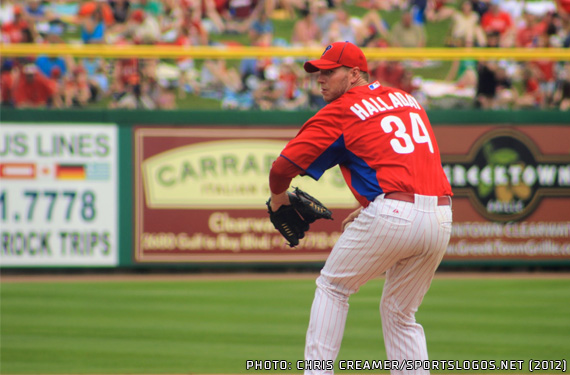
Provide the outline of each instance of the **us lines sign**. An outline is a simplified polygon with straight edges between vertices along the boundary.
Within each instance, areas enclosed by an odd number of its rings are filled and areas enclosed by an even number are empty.
[[[118,262],[117,233],[117,130],[115,125],[98,125],[76,124],[72,125],[50,124],[35,125],[18,123],[14,124],[3,123],[0,129],[0,207],[1,237],[0,265],[5,266],[115,266]]]
[[[570,259],[570,125],[544,126],[529,126],[507,127],[474,126],[439,127],[435,130],[441,146],[443,167],[454,191],[454,221],[451,242],[445,259],[474,259],[497,258],[520,259]]]
[[[320,200],[334,211],[339,220],[327,223],[315,223],[299,247],[289,248],[269,221],[265,203],[269,197],[268,178],[270,167],[288,140],[296,135],[297,129],[233,128],[210,127],[206,129],[192,128],[152,128],[140,127],[135,130],[135,228],[135,260],[139,262],[189,262],[212,261],[220,262],[251,261],[307,261],[324,260],[340,234],[340,222],[357,204],[346,185],[338,168],[329,171],[317,182],[307,177],[297,177],[291,184],[319,195]]]

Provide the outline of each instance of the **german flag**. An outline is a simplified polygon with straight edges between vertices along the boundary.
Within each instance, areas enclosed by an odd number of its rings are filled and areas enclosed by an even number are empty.
[[[56,164],[56,178],[62,180],[85,180],[86,176],[85,165],[77,164]]]

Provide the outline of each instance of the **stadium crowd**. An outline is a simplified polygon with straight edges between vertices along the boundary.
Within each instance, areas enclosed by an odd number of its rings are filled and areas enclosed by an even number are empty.
[[[427,24],[450,25],[439,45],[448,47],[501,48],[570,47],[570,0],[525,1],[521,0],[407,0],[171,0],[21,1],[3,0],[0,7],[1,43],[78,43],[82,44],[202,46],[235,45],[246,36],[248,46],[293,46],[322,47],[337,40],[350,41],[362,47],[425,47],[429,38],[426,29]],[[1,58],[1,101],[3,107],[48,107],[55,108],[86,107],[103,103],[110,108],[175,109],[179,101],[200,97],[218,99],[224,109],[292,110],[305,108],[318,109],[325,105],[321,97],[315,75],[304,74],[301,59],[289,58],[243,59],[236,63],[226,60],[179,58],[175,60],[123,58],[112,59],[41,56]],[[534,62],[454,60],[446,76],[438,82],[430,82],[414,72],[415,68],[428,66],[434,62],[402,61],[373,61],[370,67],[371,79],[411,92],[429,108],[434,91],[449,96],[462,96],[473,107],[485,109],[509,109],[530,108],[570,110],[570,62],[549,60],[538,57]],[[285,19],[294,22],[288,38],[275,36],[275,21]],[[352,15],[346,9],[357,5],[365,10],[360,17]],[[399,15],[396,22],[388,23],[385,16],[393,12]]]

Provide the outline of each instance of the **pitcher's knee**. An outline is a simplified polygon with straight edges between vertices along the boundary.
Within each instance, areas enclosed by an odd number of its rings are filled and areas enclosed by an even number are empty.
[[[347,301],[349,297],[353,292],[349,290],[340,283],[334,280],[333,280],[326,276],[321,275],[317,278],[316,283],[318,288],[323,292],[329,295],[335,299],[343,301]]]
[[[403,311],[395,300],[387,298],[382,298],[380,305],[380,313],[383,321],[389,321],[393,324],[399,325],[401,326],[415,323],[415,317],[414,312],[410,311]]]

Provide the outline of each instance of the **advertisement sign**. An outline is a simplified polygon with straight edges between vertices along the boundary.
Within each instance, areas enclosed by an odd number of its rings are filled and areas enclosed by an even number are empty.
[[[570,259],[570,126],[556,126],[539,125],[535,126],[439,126],[434,129],[441,148],[443,166],[453,189],[454,221],[451,240],[445,259],[504,259],[543,260]]]
[[[268,176],[271,165],[288,140],[294,137],[298,129],[254,128],[152,128],[140,127],[135,129],[135,262],[272,262],[320,261],[325,260],[340,233],[340,223],[357,205],[337,168],[330,170],[317,182],[307,177],[298,177],[291,183],[313,194],[333,211],[334,221],[316,221],[298,247],[290,248],[268,220],[265,203],[269,196]],[[450,243],[444,260],[545,260],[570,259],[570,126],[510,126],[463,125],[459,126],[436,126],[434,130],[441,150],[443,166],[454,193],[453,203],[454,221]]]
[[[357,207],[357,203],[344,182],[339,167],[330,170],[317,182],[308,177],[296,177],[291,184],[318,196],[319,200],[333,210],[335,221],[320,221],[311,225],[311,230],[298,247],[290,248],[268,219],[266,203],[270,195],[268,176],[271,165],[286,144],[296,133],[297,129],[245,129],[210,127],[206,129],[194,128],[141,128],[135,128],[135,261],[140,262],[191,262],[212,261],[223,262],[246,261],[309,261],[324,260],[340,234],[340,226],[343,218]]]
[[[114,266],[118,264],[117,234],[117,128],[112,125],[75,125],[45,124],[39,125],[1,123],[0,132],[0,225],[0,266]]]

